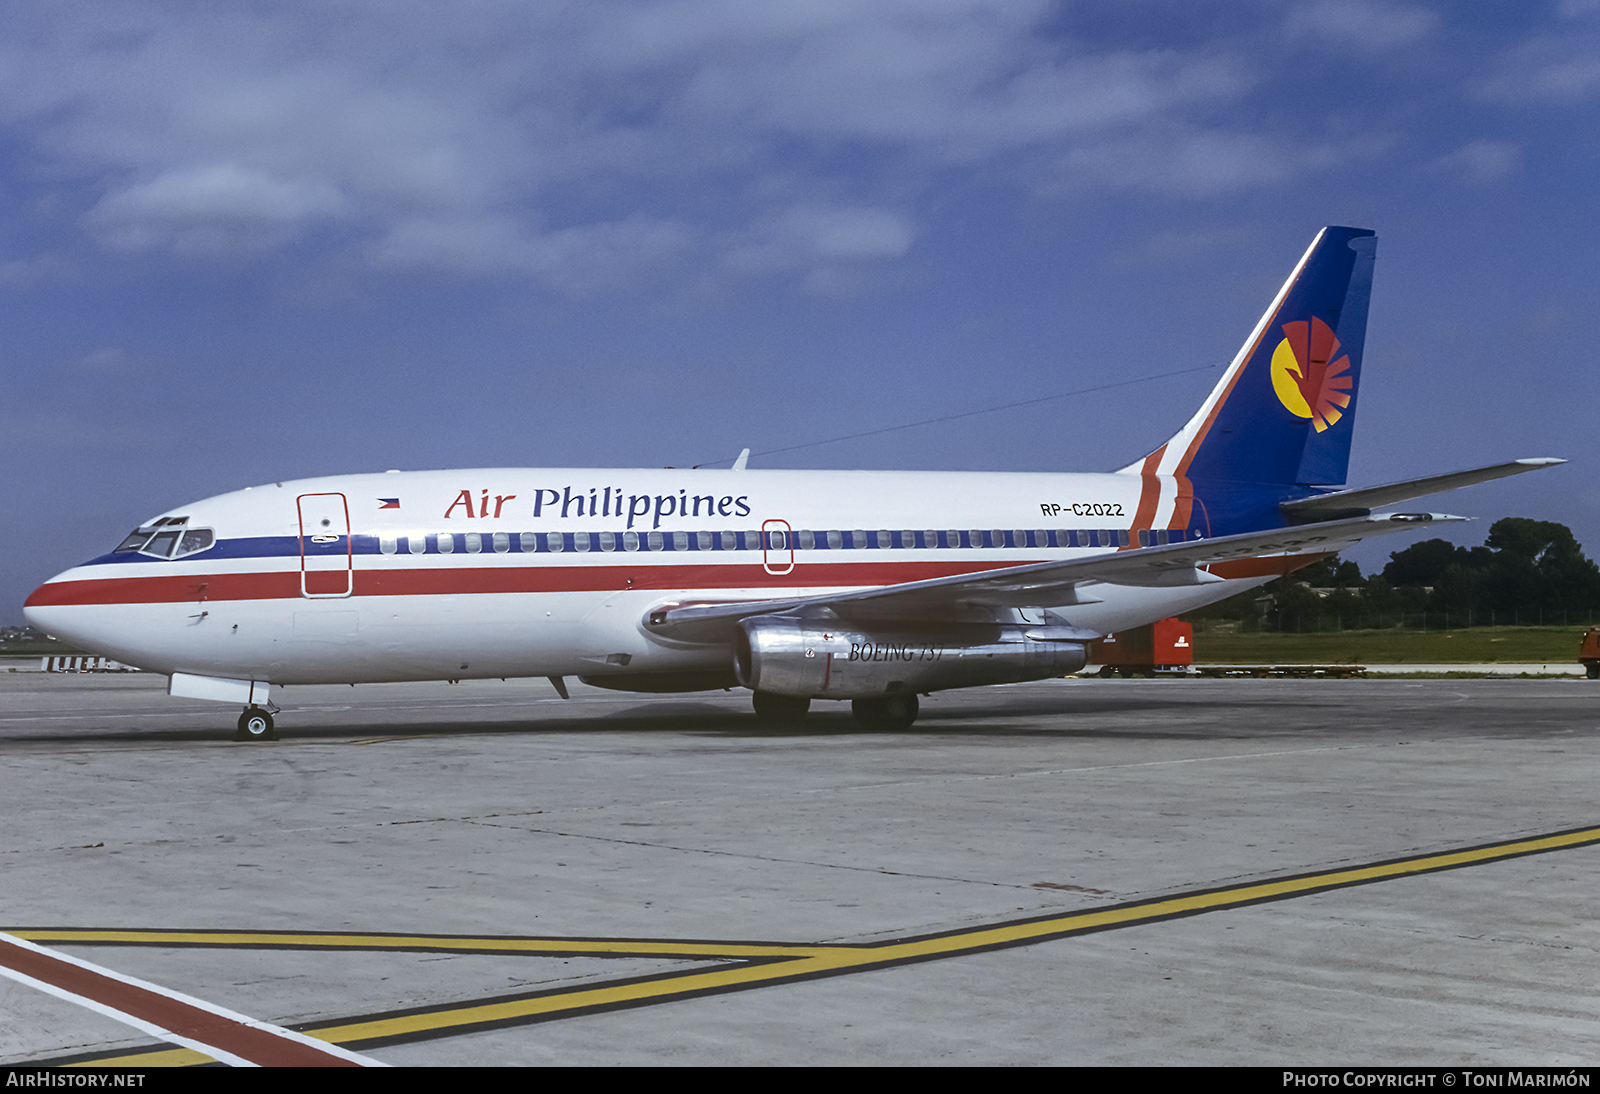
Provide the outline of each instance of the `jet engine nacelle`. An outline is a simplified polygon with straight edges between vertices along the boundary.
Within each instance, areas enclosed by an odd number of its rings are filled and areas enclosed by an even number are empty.
[[[1087,641],[1074,632],[1071,637],[1049,637],[1060,628],[998,624],[951,624],[887,623],[871,632],[840,625],[840,620],[812,620],[782,616],[758,616],[740,621],[734,640],[734,672],[740,684],[753,690],[794,697],[846,699],[880,696],[892,692],[921,692],[1059,677],[1081,670],[1087,660]]]

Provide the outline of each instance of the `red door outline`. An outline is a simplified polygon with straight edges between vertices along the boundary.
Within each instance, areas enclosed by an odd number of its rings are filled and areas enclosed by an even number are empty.
[[[794,542],[794,534],[787,521],[774,519],[764,521],[762,527],[763,562],[767,573],[775,575],[784,575],[790,573],[795,567]],[[784,547],[775,549],[771,546],[773,533],[780,533],[783,538]]]
[[[351,596],[353,589],[353,549],[347,499],[343,493],[300,494],[296,499],[300,528],[301,592],[305,598],[338,598]],[[326,544],[342,542],[343,552],[327,549]]]

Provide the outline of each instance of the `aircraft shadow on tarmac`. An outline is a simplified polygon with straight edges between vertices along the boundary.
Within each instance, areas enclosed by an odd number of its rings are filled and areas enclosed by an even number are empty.
[[[536,719],[462,720],[442,711],[440,717],[413,716],[401,721],[357,720],[328,725],[328,712],[316,708],[288,709],[279,717],[278,742],[237,742],[225,721],[192,729],[113,727],[84,732],[7,734],[1,744],[95,743],[110,744],[169,743],[222,743],[253,747],[300,743],[350,743],[411,737],[648,733],[672,733],[755,739],[807,737],[891,737],[907,739],[965,736],[1007,736],[1142,739],[1190,739],[1198,736],[1255,735],[1241,729],[1223,729],[1211,717],[1196,722],[1193,702],[1127,695],[1113,698],[1080,696],[1008,696],[990,703],[974,704],[968,699],[956,707],[925,706],[916,726],[896,732],[864,729],[853,720],[847,704],[821,706],[796,723],[775,724],[758,721],[753,713],[702,702],[658,701],[604,713]]]

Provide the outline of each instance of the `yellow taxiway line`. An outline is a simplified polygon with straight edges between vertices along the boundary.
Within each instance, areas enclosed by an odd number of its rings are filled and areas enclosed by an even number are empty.
[[[36,943],[238,948],[324,949],[558,956],[582,955],[687,958],[716,962],[709,967],[652,974],[626,980],[306,1025],[298,1032],[342,1046],[367,1048],[847,973],[1023,945],[1422,874],[1600,843],[1600,827],[1586,827],[1473,847],[1067,913],[879,943],[822,945],[728,941],[696,941],[288,932],[12,928],[9,933]],[[82,1062],[81,1066],[169,1066],[208,1062],[208,1058],[191,1050],[163,1048]]]

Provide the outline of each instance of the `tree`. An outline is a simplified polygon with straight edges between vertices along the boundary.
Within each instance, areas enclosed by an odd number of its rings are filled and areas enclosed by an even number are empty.
[[[1505,518],[1492,525],[1486,541],[1486,547],[1539,564],[1547,562],[1556,565],[1580,560],[1586,562],[1580,546],[1569,529],[1560,524],[1519,518]]]
[[[1424,541],[1392,555],[1381,576],[1397,589],[1431,586],[1427,609],[1466,617],[1533,618],[1532,613],[1593,611],[1600,608],[1600,567],[1584,556],[1581,546],[1565,525],[1522,518],[1505,518],[1492,525],[1484,547],[1461,548],[1441,539]]]
[[[1290,576],[1293,581],[1302,582],[1314,588],[1354,589],[1365,584],[1358,563],[1341,560],[1336,554],[1295,572]]]
[[[1417,543],[1403,550],[1390,554],[1390,561],[1382,571],[1383,578],[1391,585],[1397,587],[1434,586],[1450,565],[1484,565],[1490,560],[1491,553],[1483,548],[1468,549],[1459,547],[1443,539],[1432,539]]]

